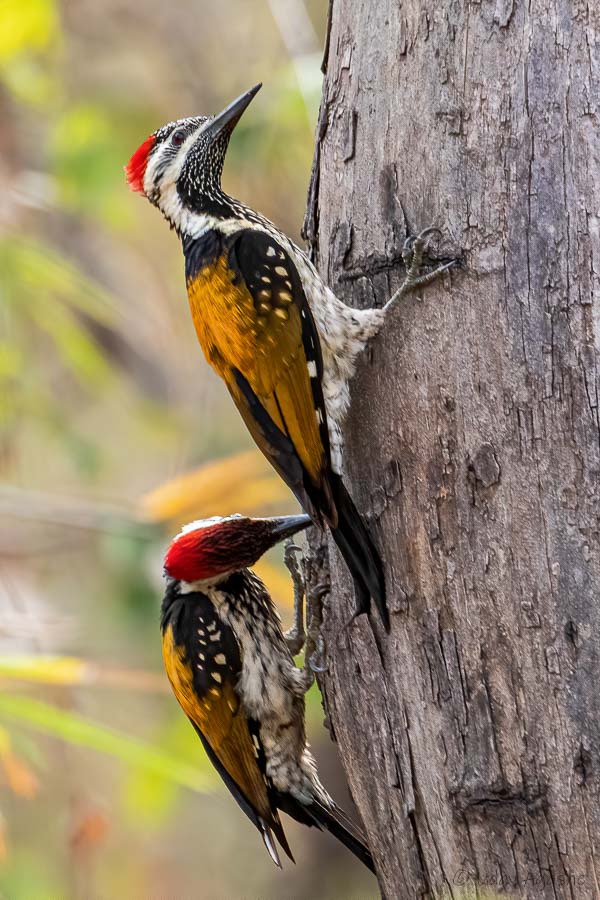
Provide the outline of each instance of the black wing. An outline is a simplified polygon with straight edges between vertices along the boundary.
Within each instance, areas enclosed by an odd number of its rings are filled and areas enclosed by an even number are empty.
[[[306,508],[320,521],[323,517],[332,524],[338,520],[329,484],[330,464],[330,447],[326,410],[322,390],[323,364],[319,337],[298,271],[288,252],[270,234],[248,228],[232,237],[229,253],[229,266],[238,282],[242,283],[252,298],[258,327],[257,347],[262,354],[259,364],[250,372],[233,369],[234,385],[230,385],[234,399],[257,443]]]

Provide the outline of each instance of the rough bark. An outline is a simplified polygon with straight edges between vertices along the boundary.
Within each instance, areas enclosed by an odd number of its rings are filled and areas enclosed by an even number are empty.
[[[363,616],[347,626],[353,603],[347,572],[330,546],[333,590],[326,612],[327,674],[322,682],[331,725],[374,851],[383,892],[388,898],[487,896],[483,889],[529,899],[600,897],[600,689],[600,430],[598,397],[600,334],[600,5],[574,0],[444,0],[430,5],[414,0],[333,0],[307,229],[320,269],[340,296],[353,306],[381,305],[402,279],[400,252],[407,222],[412,231],[435,222],[445,230],[441,255],[462,255],[465,268],[399,305],[359,366],[346,433],[348,482],[384,554],[393,622],[389,637]]]

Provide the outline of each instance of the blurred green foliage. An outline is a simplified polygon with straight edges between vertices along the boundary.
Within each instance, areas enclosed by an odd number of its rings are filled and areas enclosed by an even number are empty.
[[[141,770],[196,791],[201,791],[210,784],[214,785],[216,779],[211,775],[203,774],[200,766],[192,766],[158,748],[92,722],[75,713],[21,694],[9,694],[3,691],[0,695],[0,719],[25,724],[51,736],[60,738],[76,746],[86,747],[115,757]]]
[[[134,219],[128,197],[122,189],[116,190],[115,173],[120,171],[129,153],[133,136],[128,129],[126,116],[90,103],[82,104],[66,108],[57,118],[49,138],[49,153],[57,184],[59,202],[64,209],[84,217],[96,218],[108,227],[117,231],[125,230],[132,225]]]

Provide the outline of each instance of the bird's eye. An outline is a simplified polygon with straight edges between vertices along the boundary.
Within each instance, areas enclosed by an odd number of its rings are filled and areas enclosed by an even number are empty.
[[[176,129],[173,133],[171,137],[171,142],[174,147],[180,147],[184,143],[186,136],[185,131],[181,129]]]

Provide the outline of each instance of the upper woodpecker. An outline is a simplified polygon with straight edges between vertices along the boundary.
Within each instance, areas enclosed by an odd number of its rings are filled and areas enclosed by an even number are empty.
[[[161,623],[164,664],[176,698],[197,732],[208,755],[238,804],[259,830],[270,856],[281,865],[273,834],[289,857],[293,860],[279,817],[280,809],[302,823],[329,830],[372,870],[372,857],[358,828],[349,822],[322,786],[306,742],[304,693],[309,685],[303,672],[296,667],[281,630],[279,617],[264,585],[248,567],[275,544],[312,523],[307,514],[280,518],[254,519],[239,516],[195,522],[185,527],[172,543],[165,556],[166,593],[163,601]]]
[[[196,332],[206,358],[223,379],[255,441],[316,523],[327,524],[355,580],[358,612],[368,611],[373,597],[385,627],[389,628],[382,561],[354,504],[342,482],[342,423],[349,404],[349,381],[355,370],[356,358],[369,339],[379,331],[389,305],[406,290],[429,281],[451,262],[422,277],[418,275],[427,231],[404,247],[409,276],[384,309],[354,310],[344,305],[324,283],[307,256],[268,220],[222,191],[221,178],[225,155],[233,129],[260,87],[260,83],[237,99],[216,117],[191,117],[172,122],[154,132],[133,155],[125,169],[129,185],[157,206],[182,239],[188,296]]]

